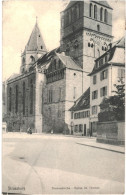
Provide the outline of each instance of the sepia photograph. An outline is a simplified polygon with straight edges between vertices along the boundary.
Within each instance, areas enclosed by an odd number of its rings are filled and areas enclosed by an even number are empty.
[[[107,1],[89,0],[76,1],[70,0],[3,0],[2,3],[2,193],[4,195],[11,195],[64,194],[125,194],[125,0],[105,0]]]

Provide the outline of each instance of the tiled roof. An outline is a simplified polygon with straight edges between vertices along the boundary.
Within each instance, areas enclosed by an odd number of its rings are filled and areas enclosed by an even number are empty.
[[[117,62],[119,63],[112,61],[116,54],[116,48],[125,48],[125,39],[124,37],[119,40],[111,44],[112,48],[111,48],[98,58],[95,60],[96,62],[103,58],[108,54],[109,54],[109,60],[108,58],[107,63],[105,63],[99,67],[97,69],[95,65],[94,66],[94,67],[91,73],[87,75],[90,76],[98,72],[112,63],[113,65],[117,65],[118,63],[118,66],[124,66],[125,64],[121,62]]]
[[[108,3],[107,1],[91,1],[97,3],[108,8],[112,9],[112,8]]]
[[[79,65],[75,63],[73,59],[69,56],[64,55],[66,54],[58,53],[60,52],[60,48],[59,47],[55,49],[50,51],[50,52],[47,53],[43,56],[38,59],[37,64],[39,66],[41,66],[46,63],[49,62],[54,55],[57,55],[60,60],[61,60],[65,67],[69,68],[70,69],[81,71],[82,71],[82,69]]]
[[[75,104],[68,110],[70,111],[77,111],[87,109],[91,108],[90,107],[90,88],[88,88],[82,95],[78,100],[76,100]]]
[[[49,61],[55,54],[55,52],[59,52],[59,48],[60,47],[56,48],[48,52],[37,60],[37,65],[40,66],[44,64],[42,63],[45,63]]]
[[[36,23],[32,32],[29,39],[27,44],[25,48],[25,50],[30,51],[36,51],[37,50],[46,51],[46,47],[43,39],[39,28],[37,23]]]
[[[69,56],[64,55],[62,54],[56,53],[57,55],[63,63],[65,66],[66,67],[70,69],[72,69],[82,71],[82,68],[74,62],[74,60]]]

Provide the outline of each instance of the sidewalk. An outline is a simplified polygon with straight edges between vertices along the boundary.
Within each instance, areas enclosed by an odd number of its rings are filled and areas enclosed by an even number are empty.
[[[110,151],[120,153],[125,154],[125,147],[123,146],[119,146],[107,144],[101,143],[96,142],[96,138],[93,137],[93,138],[88,137],[77,141],[76,143],[82,145],[91,147],[96,148],[97,148]]]

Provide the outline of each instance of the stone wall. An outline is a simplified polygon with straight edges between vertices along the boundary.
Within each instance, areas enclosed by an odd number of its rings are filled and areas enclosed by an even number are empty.
[[[126,143],[125,142],[125,124],[124,120],[123,122],[112,121],[114,122],[99,122],[97,123],[98,127],[97,134],[97,142],[107,143],[117,145]]]
[[[35,72],[32,72],[27,74],[19,76],[9,81],[8,80],[7,87],[7,125],[8,131],[26,131],[29,126],[35,131],[35,109],[35,79],[36,75]],[[32,79],[33,85],[33,111],[31,115],[30,111],[31,105],[30,106],[30,101],[31,97],[30,96],[30,83]],[[25,113],[23,113],[23,83],[25,83]],[[18,109],[16,113],[16,93],[15,88],[16,90],[16,84],[18,87]],[[10,87],[12,92],[11,99],[11,110],[9,109],[10,99],[10,95],[9,93]]]

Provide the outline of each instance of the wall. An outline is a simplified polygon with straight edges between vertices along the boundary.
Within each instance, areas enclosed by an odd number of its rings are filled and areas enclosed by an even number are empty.
[[[26,74],[15,78],[15,79],[10,80],[7,85],[7,121],[8,131],[26,131],[29,126],[31,126],[32,130],[35,131],[35,93],[35,72],[31,72],[31,73]],[[33,81],[33,112],[34,113],[30,114],[30,84],[31,78]],[[15,88],[17,84],[18,86],[18,91],[19,89],[18,98],[18,111],[16,114],[15,111],[15,99],[16,101]],[[22,100],[23,94],[23,82],[25,82],[25,87],[26,91],[25,96],[25,113],[23,116],[23,98]],[[11,109],[11,113],[9,110],[9,90],[10,86],[12,89],[12,94]]]
[[[102,101],[104,97],[105,96],[101,97],[100,96],[100,89],[103,87],[107,86],[107,94],[106,98],[109,94],[109,84],[112,82],[109,82],[110,77],[111,79],[110,72],[110,68],[106,68],[101,71],[95,74],[90,77],[90,106],[91,104],[90,110],[90,114],[91,122],[98,121],[98,118],[97,118],[99,111],[100,113],[100,109],[99,105]],[[106,70],[108,70],[108,74],[107,79],[105,79],[101,81],[100,78],[100,73],[104,70],[108,69]],[[98,90],[98,98],[96,99],[92,99],[92,92],[96,90]],[[95,105],[97,106],[97,113],[92,115],[92,106],[96,106]],[[96,84],[93,84],[93,76],[95,75],[97,76],[97,80]]]
[[[75,100],[76,101],[82,94],[83,92],[83,75],[81,71],[72,70],[70,69],[66,69],[66,90],[65,107],[65,123],[68,125],[69,131],[70,129],[71,114],[69,110],[73,105]]]
[[[125,122],[122,122],[115,121],[111,122],[98,122],[97,138],[97,142],[101,142],[106,143],[117,145],[122,144],[124,144],[125,140]]]
[[[88,136],[89,134],[89,117],[85,118],[81,118],[77,119],[74,118],[74,114],[79,112],[83,112],[84,111],[85,112],[90,110],[88,109],[84,110],[82,110],[73,112],[73,119],[71,119],[71,127],[72,125],[71,130],[73,130],[73,134],[76,135],[83,135]],[[75,125],[79,125],[82,124],[83,125],[83,129],[82,132],[75,132]],[[86,135],[84,132],[84,125],[86,125]]]
[[[43,117],[43,132],[51,132],[52,128],[55,133],[62,132],[63,130],[64,125],[65,121],[65,102],[66,92],[65,88],[66,88],[65,78],[51,83],[45,84],[45,86],[43,89],[43,109],[42,113]],[[52,98],[52,102],[49,102],[49,90],[52,90],[53,92]],[[61,92],[61,97],[59,97],[59,91],[60,87],[62,89]]]
[[[38,69],[36,72],[36,81],[35,96],[35,100],[36,104],[35,105],[35,129],[36,133],[42,133],[42,125],[43,121],[42,118],[43,120],[42,115],[42,107],[43,101],[42,97],[43,93],[42,95],[45,79],[46,81],[45,75],[43,73],[39,73]]]

